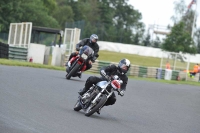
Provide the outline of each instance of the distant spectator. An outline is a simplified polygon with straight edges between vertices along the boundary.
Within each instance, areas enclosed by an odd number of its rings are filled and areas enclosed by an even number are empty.
[[[200,68],[199,64],[196,64],[195,66],[194,64],[193,71],[190,72],[190,77],[195,78],[193,77],[197,74],[195,73],[198,73],[200,70],[199,66]]]
[[[170,63],[167,61],[166,65],[166,69],[172,69],[170,67]]]

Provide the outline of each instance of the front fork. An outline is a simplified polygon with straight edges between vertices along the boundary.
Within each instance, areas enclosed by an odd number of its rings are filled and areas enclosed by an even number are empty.
[[[96,103],[96,100],[99,99],[99,98],[102,94],[104,91],[109,95],[106,95],[108,99],[112,94],[114,92],[109,92],[105,89],[107,88],[103,89],[102,89],[100,93],[99,91],[99,93],[91,103],[93,104]]]

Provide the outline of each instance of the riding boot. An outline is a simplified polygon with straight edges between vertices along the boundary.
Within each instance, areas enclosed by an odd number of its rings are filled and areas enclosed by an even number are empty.
[[[74,55],[72,54],[71,54],[68,60],[68,63]]]
[[[87,89],[85,89],[85,87],[77,93],[80,93],[78,94],[82,96],[86,91],[87,93]]]
[[[68,60],[69,62],[71,59],[71,58],[77,55],[75,51],[73,54],[72,52]]]
[[[104,106],[104,105],[95,112],[100,115],[101,110]]]
[[[79,78],[83,77],[82,76],[82,72],[81,71],[77,73]]]

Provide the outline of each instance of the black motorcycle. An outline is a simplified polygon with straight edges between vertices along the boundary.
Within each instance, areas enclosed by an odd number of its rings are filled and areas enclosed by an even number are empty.
[[[117,91],[119,95],[119,90],[122,83],[123,83],[122,79],[121,81],[117,75],[114,76],[112,76],[112,78],[110,80],[106,81],[101,81],[97,83],[98,84],[92,86],[83,96],[79,96],[78,99],[78,100],[75,105],[74,108],[75,111],[78,111],[82,109],[85,111],[85,116],[90,116],[94,113],[101,109],[108,99],[114,92],[115,91]]]

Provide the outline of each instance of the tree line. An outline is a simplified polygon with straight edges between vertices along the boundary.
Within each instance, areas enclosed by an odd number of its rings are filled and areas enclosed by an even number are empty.
[[[135,43],[139,44],[138,40],[143,36],[145,25],[141,22],[142,14],[131,5],[127,4],[128,0],[66,0],[6,0],[1,0],[0,3],[1,6],[0,11],[0,30],[3,32],[8,32],[9,24],[13,22],[32,22],[34,26],[40,26],[47,27],[64,29],[68,24],[74,24],[79,21],[79,22],[83,22],[76,28],[82,28],[82,38],[89,37],[93,32],[99,35],[100,40],[104,41],[108,41],[128,43],[132,44]]]
[[[128,4],[128,0],[0,0],[0,32],[8,33],[10,23],[25,22],[32,22],[33,26],[37,26],[55,28],[63,29],[66,28],[75,28],[73,27],[81,28],[81,39],[88,37],[93,33],[96,33],[99,37],[101,41],[121,42],[122,43],[140,45],[158,47],[160,47],[165,50],[178,52],[179,51],[193,53],[200,52],[200,30],[196,31],[194,36],[197,47],[194,45],[194,41],[191,37],[191,27],[194,15],[194,11],[190,10],[187,14],[183,13],[187,9],[185,6],[184,0],[174,3],[175,7],[175,15],[171,17],[174,21],[174,25],[168,27],[171,29],[171,33],[167,35],[165,40],[161,40],[158,36],[153,42],[150,35],[145,33],[145,25],[142,21],[142,15],[139,10],[136,10],[133,5]]]

